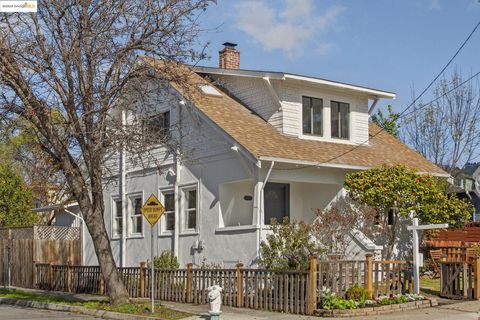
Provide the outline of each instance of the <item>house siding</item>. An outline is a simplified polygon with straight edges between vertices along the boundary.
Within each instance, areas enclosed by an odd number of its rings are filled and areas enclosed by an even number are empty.
[[[152,114],[170,110],[172,128],[180,128],[181,133],[174,133],[182,150],[183,158],[180,175],[180,186],[197,186],[198,206],[197,231],[179,233],[179,262],[183,266],[190,262],[197,266],[207,262],[231,266],[240,261],[251,267],[256,264],[259,239],[264,239],[268,231],[257,231],[255,212],[251,213],[252,224],[248,225],[250,204],[240,203],[242,217],[232,223],[241,223],[239,227],[230,224],[224,227],[223,213],[227,206],[225,201],[220,201],[222,186],[234,182],[242,194],[233,199],[238,202],[245,201],[244,195],[253,195],[255,181],[264,181],[267,177],[268,165],[258,169],[243,153],[231,149],[233,142],[221,129],[215,128],[193,106],[178,104],[181,98],[175,92],[161,93],[152,90],[145,98]],[[214,76],[214,80],[221,84],[252,110],[282,133],[301,137],[302,119],[302,95],[322,98],[324,102],[324,139],[344,143],[345,141],[330,138],[330,100],[350,103],[350,140],[345,143],[363,143],[368,137],[368,98],[354,96],[297,81],[273,81],[273,86],[281,101],[275,101],[265,80],[226,76]],[[309,168],[298,170],[281,170],[274,167],[269,182],[290,183],[290,215],[293,220],[310,222],[315,218],[314,209],[324,209],[339,195],[343,193],[342,187],[345,175],[349,170],[330,168]],[[122,250],[126,251],[125,266],[137,266],[141,262],[150,259],[150,245],[151,227],[144,219],[142,235],[126,236],[126,248],[121,248],[121,239],[112,237],[112,211],[113,199],[120,196],[120,157],[116,153],[106,159],[107,177],[104,195],[105,207],[105,220],[115,260],[120,264]],[[161,146],[151,150],[152,157],[141,166],[126,160],[126,195],[143,194],[143,202],[152,193],[161,198],[161,192],[174,188],[175,178],[168,174],[168,169],[175,169],[174,156]],[[162,231],[166,220],[163,216],[153,230],[155,234],[154,252],[156,256],[165,250],[174,251],[174,234]],[[91,243],[87,250],[88,264],[97,264]],[[196,241],[202,241],[206,247],[201,251],[193,250]],[[158,162],[162,164],[161,169],[157,167]]]
[[[278,102],[272,95],[268,88],[268,84],[265,80],[257,78],[241,77],[225,76],[211,75],[215,82],[215,83],[225,88],[245,105],[252,110],[269,123],[280,131],[282,130],[282,111]],[[272,85],[278,95],[281,91],[281,84],[277,81],[271,81]]]
[[[197,186],[198,208],[197,232],[185,232],[179,234],[179,260],[182,266],[190,262],[199,265],[212,262],[228,265],[234,264],[238,261],[251,262],[256,255],[257,232],[253,228],[240,233],[216,231],[220,224],[220,186],[225,183],[253,178],[251,171],[245,168],[240,159],[241,155],[231,149],[232,144],[227,137],[207,123],[195,109],[188,105],[157,103],[152,113],[170,111],[172,127],[180,126],[182,131],[180,145],[185,155],[180,175],[180,188],[187,186]],[[151,154],[163,164],[160,171],[148,161],[145,166],[133,165],[127,158],[126,169],[126,195],[143,194],[143,202],[152,193],[161,198],[161,192],[174,188],[175,177],[168,175],[168,169],[175,169],[173,156],[167,156],[166,148],[160,147],[152,150]],[[112,237],[113,227],[113,199],[120,197],[119,155],[112,155],[106,160],[111,174],[105,187],[104,197],[105,207],[105,221],[116,263],[121,264],[121,237]],[[126,235],[126,257],[125,266],[137,266],[141,262],[150,259],[150,245],[151,229],[149,223],[143,220],[143,235]],[[173,234],[161,231],[165,222],[163,216],[154,228],[155,238],[154,250],[156,256],[165,250],[173,251]],[[92,265],[98,264],[91,244],[87,249],[87,264]],[[206,247],[200,252],[192,249],[196,241],[202,240]],[[235,247],[238,249],[233,256],[230,249]],[[178,98],[174,97],[168,101],[178,102]],[[239,243],[243,244],[241,248],[237,247]],[[251,170],[254,165],[250,162]]]
[[[282,99],[283,121],[283,133],[296,136],[302,136],[302,96],[307,96],[319,98],[323,99],[323,137],[319,137],[318,139],[340,143],[350,143],[359,144],[368,142],[368,98],[364,97],[347,94],[341,92],[312,85],[307,85],[302,81],[286,81],[283,87],[281,98]],[[349,103],[350,107],[350,138],[347,140],[331,138],[330,114],[330,101],[336,101]]]

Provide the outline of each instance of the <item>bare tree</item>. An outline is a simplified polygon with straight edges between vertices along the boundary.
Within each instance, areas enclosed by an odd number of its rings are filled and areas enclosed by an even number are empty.
[[[402,121],[403,137],[406,142],[428,159],[445,169],[453,175],[458,168],[462,168],[465,164],[479,156],[480,152],[480,87],[478,83],[469,82],[464,84],[465,80],[459,71],[455,70],[449,80],[445,78],[438,83],[433,91],[434,103],[414,105],[411,114]]]
[[[375,240],[378,235],[379,231],[374,222],[378,214],[376,209],[361,204],[347,197],[340,197],[328,207],[324,209],[315,209],[316,217],[311,225],[311,231],[313,236],[322,250],[328,255],[333,255],[339,257],[344,258],[348,247],[352,242],[352,232],[358,230]]]
[[[41,149],[51,164],[61,170],[70,191],[77,201],[85,219],[87,228],[92,238],[107,290],[113,304],[128,302],[128,295],[117,271],[104,221],[104,206],[103,195],[105,168],[104,161],[128,147],[131,154],[144,161],[145,145],[151,141],[140,138],[138,134],[145,122],[132,120],[127,123],[120,107],[132,99],[139,104],[143,94],[152,89],[138,84],[149,78],[165,79],[164,86],[168,89],[169,82],[180,86],[189,87],[186,74],[174,62],[157,65],[155,74],[147,64],[139,62],[138,55],[160,58],[164,61],[193,62],[203,58],[202,48],[195,50],[199,28],[196,21],[208,4],[208,0],[172,0],[162,1],[110,0],[96,1],[69,0],[51,0],[38,2],[38,12],[34,14],[0,14],[0,102],[3,125],[20,119],[29,123],[31,133],[35,135]],[[164,143],[168,137],[160,132],[154,143]],[[131,91],[137,90],[136,98],[126,98],[125,90]]]

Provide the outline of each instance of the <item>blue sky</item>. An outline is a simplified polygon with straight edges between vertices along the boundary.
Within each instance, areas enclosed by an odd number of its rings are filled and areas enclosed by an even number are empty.
[[[372,87],[397,92],[397,99],[381,101],[380,106],[392,104],[395,110],[403,110],[411,101],[411,87],[415,86],[417,94],[432,80],[454,53],[480,19],[480,0],[364,0],[338,1],[316,0],[218,0],[218,4],[210,7],[201,18],[202,27],[210,30],[202,35],[202,41],[210,42],[207,52],[212,58],[201,65],[218,66],[218,52],[225,41],[236,42],[241,53],[241,68],[291,72]],[[445,74],[451,72],[454,67],[460,68],[465,77],[480,70],[480,29],[473,37]],[[422,101],[427,101],[431,96],[427,94]]]

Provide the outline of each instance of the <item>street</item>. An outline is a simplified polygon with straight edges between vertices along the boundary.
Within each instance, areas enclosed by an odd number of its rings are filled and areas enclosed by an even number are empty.
[[[30,308],[13,306],[9,305],[0,305],[0,319],[8,320],[13,319],[18,320],[23,319],[27,320],[44,319],[59,319],[63,320],[78,319],[101,319],[83,315],[79,315],[71,313],[62,312]]]

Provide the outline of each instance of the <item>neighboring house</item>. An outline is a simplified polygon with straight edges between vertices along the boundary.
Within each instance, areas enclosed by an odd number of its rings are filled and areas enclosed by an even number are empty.
[[[466,199],[471,202],[474,208],[474,212],[473,221],[480,221],[480,190],[479,186],[480,180],[480,163],[467,163],[464,168],[460,170],[455,174],[454,183],[457,188],[456,192],[459,198]]]
[[[150,226],[141,215],[140,208],[151,193],[157,195],[167,210],[155,229],[155,251],[157,255],[164,250],[173,250],[182,265],[191,262],[198,265],[204,261],[232,266],[239,261],[248,266],[256,263],[261,243],[268,232],[270,219],[288,217],[292,220],[311,222],[314,218],[314,208],[324,209],[334,200],[344,194],[343,183],[347,173],[382,165],[403,164],[419,172],[448,177],[445,172],[369,121],[374,106],[380,98],[394,99],[395,93],[312,77],[280,72],[240,70],[240,55],[234,44],[226,43],[220,54],[220,68],[195,67],[189,76],[202,88],[195,98],[184,102],[181,88],[175,87],[172,94],[177,102],[172,104],[153,100],[154,112],[162,121],[157,121],[158,131],[175,122],[194,133],[184,138],[184,143],[190,147],[189,159],[184,161],[159,147],[158,156],[162,161],[162,167],[143,168],[121,161],[126,157],[111,157],[110,162],[112,173],[104,191],[106,225],[110,236],[113,253],[118,265],[135,266],[150,258]],[[376,246],[367,239],[358,239],[359,245],[375,250]],[[157,62],[146,60],[154,70]],[[96,260],[92,259],[86,262],[94,265]]]

